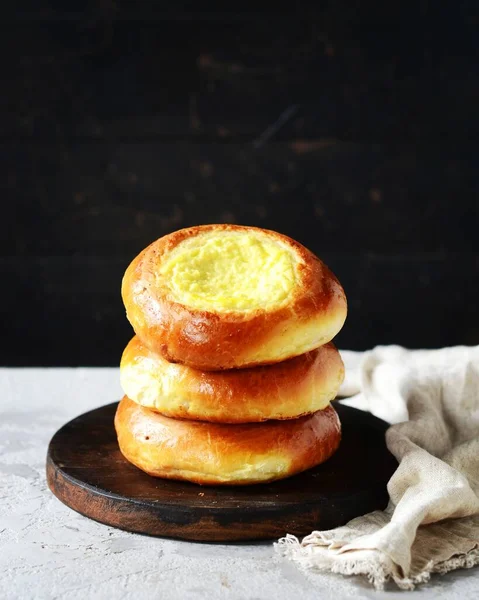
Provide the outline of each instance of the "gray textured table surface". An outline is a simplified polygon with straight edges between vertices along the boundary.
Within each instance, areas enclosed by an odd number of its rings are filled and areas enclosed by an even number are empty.
[[[464,570],[437,577],[415,592],[384,591],[376,593],[363,579],[324,574],[304,574],[288,561],[275,555],[271,543],[235,545],[208,545],[153,538],[127,533],[90,521],[61,504],[48,490],[44,472],[47,444],[53,433],[68,420],[87,410],[119,399],[121,392],[118,381],[118,369],[0,369],[0,599],[7,600],[19,598],[118,599],[213,599],[244,600],[263,599],[288,600],[298,597],[302,599],[353,598],[381,600],[414,596],[415,600],[436,599],[463,600],[479,598],[479,569]]]

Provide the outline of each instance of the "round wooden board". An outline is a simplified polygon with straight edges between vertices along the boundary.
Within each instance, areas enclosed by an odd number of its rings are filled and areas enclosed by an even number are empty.
[[[127,462],[119,451],[113,424],[117,403],[107,405],[79,416],[62,427],[53,437],[49,446],[47,460],[47,478],[51,491],[65,504],[82,514],[102,523],[129,531],[188,540],[216,542],[278,538],[287,533],[302,536],[316,529],[328,529],[345,523],[354,517],[386,506],[388,499],[386,484],[398,464],[385,447],[384,434],[387,424],[367,413],[342,405],[338,401],[335,406],[342,422],[343,436],[339,450],[329,461],[313,469],[280,482],[242,487],[211,487],[151,477]]]

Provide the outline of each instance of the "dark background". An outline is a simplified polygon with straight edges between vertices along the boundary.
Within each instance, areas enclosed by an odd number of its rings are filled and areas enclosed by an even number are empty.
[[[149,242],[179,227],[212,222],[232,222],[276,229],[298,239],[322,257],[341,279],[349,299],[349,317],[336,343],[343,348],[361,349],[393,342],[416,348],[479,343],[478,229],[479,15],[477,2],[317,2],[312,5],[249,3],[185,3],[121,2],[94,1],[88,2],[17,2],[0,20],[0,183],[2,203],[1,365],[115,365],[131,333],[119,295],[122,273],[131,259]]]

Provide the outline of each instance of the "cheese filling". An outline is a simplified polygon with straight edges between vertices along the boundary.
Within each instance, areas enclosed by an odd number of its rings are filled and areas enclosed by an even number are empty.
[[[170,291],[173,299],[181,303],[200,310],[215,310],[220,312],[235,311],[245,312],[261,308],[266,309],[273,306],[280,306],[287,301],[298,279],[298,257],[295,251],[286,244],[260,232],[208,232],[183,241],[171,251],[159,272]]]

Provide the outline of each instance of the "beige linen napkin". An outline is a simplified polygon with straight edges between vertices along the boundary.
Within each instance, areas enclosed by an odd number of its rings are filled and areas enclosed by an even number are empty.
[[[434,350],[409,351],[397,346],[387,346],[363,353],[342,351],[347,373],[341,395],[353,396],[344,403],[366,410],[393,424],[386,433],[386,444],[400,464],[388,484],[390,500],[387,509],[356,518],[344,526],[328,531],[315,531],[300,541],[290,534],[278,542],[276,549],[304,567],[330,571],[347,575],[364,574],[378,590],[391,578],[401,589],[413,589],[416,584],[427,581],[434,572],[444,573],[460,567],[470,567],[479,564],[479,347],[457,347]]]

